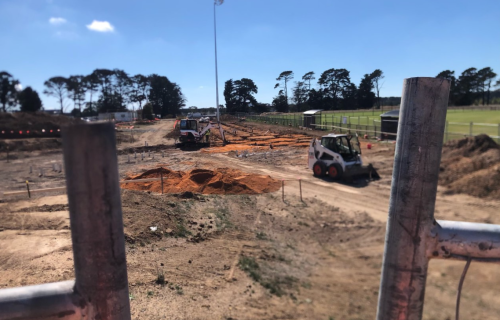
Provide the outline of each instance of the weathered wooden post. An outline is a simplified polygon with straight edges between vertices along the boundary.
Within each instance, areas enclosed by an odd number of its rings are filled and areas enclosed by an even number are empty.
[[[66,178],[75,269],[75,290],[89,306],[89,310],[96,315],[90,319],[105,319],[110,320],[131,319],[128,289],[128,284],[121,202],[114,128],[110,123],[76,125],[63,129],[63,146],[64,162],[66,169]]]
[[[27,179],[26,181],[26,185],[29,199],[30,198],[31,198],[30,188],[29,187],[29,183]]]
[[[284,203],[284,182],[286,181],[282,180],[282,200]]]
[[[161,172],[161,192],[163,195],[164,191],[164,185],[163,176],[163,172]]]
[[[66,320],[86,319],[91,320],[131,320],[124,239],[114,126],[110,123],[84,124],[62,129],[63,151],[66,170],[66,187],[68,194],[71,232],[76,280],[0,290],[0,320],[26,319],[49,320],[55,319]]]
[[[302,194],[301,180],[299,177],[299,187],[300,195],[300,199],[301,203],[303,201]]]
[[[396,147],[388,220],[377,316],[377,320],[416,320],[422,317],[428,261],[426,250],[427,241],[434,221],[434,211],[443,138],[450,84],[448,80],[436,78],[410,78],[404,80]]]

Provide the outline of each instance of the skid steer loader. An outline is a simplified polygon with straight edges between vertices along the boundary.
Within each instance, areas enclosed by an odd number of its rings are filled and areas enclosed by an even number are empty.
[[[351,181],[353,177],[360,176],[367,176],[371,179],[378,179],[379,175],[370,163],[367,167],[363,165],[358,137],[344,134],[329,134],[324,136],[319,141],[315,138],[311,141],[308,153],[308,166],[313,172],[314,176],[319,177],[323,177],[328,175],[331,179],[335,180],[346,179]]]

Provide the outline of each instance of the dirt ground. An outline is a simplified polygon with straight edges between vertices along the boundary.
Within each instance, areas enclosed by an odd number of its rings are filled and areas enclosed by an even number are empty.
[[[162,195],[156,186],[138,190],[122,189],[122,198],[131,305],[134,319],[375,319],[390,189],[394,149],[393,143],[374,143],[370,151],[362,141],[364,161],[376,167],[382,179],[368,182],[362,179],[346,184],[315,178],[307,167],[307,145],[312,133],[299,130],[247,123],[226,123],[225,128],[232,143],[223,148],[214,140],[210,149],[187,151],[173,148],[174,140],[164,138],[173,129],[173,121],[161,121],[154,125],[144,126],[118,134],[134,137],[129,140],[123,138],[118,147],[119,172],[121,179],[141,177],[163,170],[176,173],[181,179],[200,182],[200,172],[215,180],[219,175],[206,172],[241,172],[230,177],[250,177],[257,194],[203,194],[205,188],[197,189],[199,193],[182,193],[179,188]],[[3,196],[0,205],[0,288],[67,280],[74,276],[67,199],[63,192],[34,194],[30,200],[25,196]],[[60,145],[40,150],[26,151],[20,150],[7,162],[5,155],[0,155],[0,193],[26,189],[26,179],[33,189],[65,186]],[[461,314],[464,319],[497,319],[500,312],[500,297],[494,292],[500,283],[500,269],[497,265],[472,262],[462,293]],[[423,319],[453,319],[457,285],[464,263],[438,260],[430,262]],[[438,187],[435,215],[437,219],[495,223],[500,224],[498,198],[481,199],[464,194],[450,194],[448,187]],[[285,184],[285,202],[280,190],[260,188],[269,179]],[[302,185],[303,202],[299,198],[299,177]]]

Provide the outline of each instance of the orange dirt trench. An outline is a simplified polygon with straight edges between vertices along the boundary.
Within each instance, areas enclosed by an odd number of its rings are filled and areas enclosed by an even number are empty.
[[[269,176],[250,174],[238,170],[226,168],[219,168],[214,170],[202,169],[194,169],[186,172],[178,171],[173,171],[166,168],[160,167],[145,172],[139,175],[129,177],[125,180],[155,178],[159,178],[163,173],[164,183],[164,193],[180,193],[188,191],[195,193],[210,194],[256,194],[272,192],[276,191],[280,189],[281,183]],[[128,183],[122,184],[122,188],[126,189],[148,191],[161,193],[161,181],[148,182]]]

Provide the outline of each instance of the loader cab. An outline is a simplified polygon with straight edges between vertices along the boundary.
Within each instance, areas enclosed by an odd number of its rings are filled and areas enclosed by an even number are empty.
[[[326,148],[334,152],[339,154],[343,159],[346,162],[356,161],[360,153],[359,143],[356,136],[351,137],[346,135],[328,135],[322,137],[321,141],[321,145]]]
[[[198,130],[198,124],[197,120],[187,119],[182,119],[180,123],[180,130],[193,131],[197,132]]]

